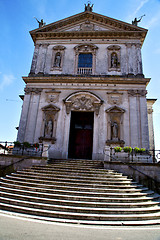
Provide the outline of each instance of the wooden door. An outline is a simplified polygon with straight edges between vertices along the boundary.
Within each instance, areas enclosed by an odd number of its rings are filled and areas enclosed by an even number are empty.
[[[69,144],[69,152],[68,156],[69,158],[84,159],[92,159],[93,136],[93,125],[94,113],[92,112],[72,112],[71,115],[70,135]]]

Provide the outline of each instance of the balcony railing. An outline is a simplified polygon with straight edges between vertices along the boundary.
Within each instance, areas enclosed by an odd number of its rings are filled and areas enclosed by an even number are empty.
[[[91,75],[92,73],[92,68],[79,68],[78,67],[77,74],[84,75]]]

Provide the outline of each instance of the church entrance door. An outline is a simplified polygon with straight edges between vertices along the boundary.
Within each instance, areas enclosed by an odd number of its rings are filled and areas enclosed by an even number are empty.
[[[69,158],[82,159],[92,159],[93,136],[93,128],[94,112],[71,112],[71,122],[70,129],[69,148],[68,156]]]

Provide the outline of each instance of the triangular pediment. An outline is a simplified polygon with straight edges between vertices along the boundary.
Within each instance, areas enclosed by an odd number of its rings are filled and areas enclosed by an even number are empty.
[[[69,36],[69,33],[75,34],[77,33],[79,34],[85,32],[92,33],[96,32],[96,33],[100,32],[101,34],[110,33],[130,33],[130,34],[139,33],[140,36],[141,34],[141,38],[144,38],[147,32],[147,30],[143,28],[138,27],[128,23],[124,22],[105,16],[92,12],[83,12],[72,16],[53,23],[44,26],[40,28],[34,30],[30,32],[33,39],[35,41],[38,36],[44,37],[43,36],[43,34],[51,34],[49,35],[53,37],[53,32],[55,37],[59,36],[60,38],[60,34],[63,34],[63,37]]]

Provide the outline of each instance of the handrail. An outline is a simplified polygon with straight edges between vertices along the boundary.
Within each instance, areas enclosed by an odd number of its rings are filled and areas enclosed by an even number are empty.
[[[31,156],[26,156],[28,157],[24,157],[16,162],[14,162],[8,165],[1,167],[0,165],[0,170],[2,170],[7,169],[7,168],[16,164],[26,159],[31,158]]]
[[[160,194],[159,190],[158,190],[156,185],[159,184],[160,186],[160,182],[148,175],[140,170],[139,170],[136,168],[125,162],[120,161],[118,162],[128,166],[130,168],[131,168],[140,173],[146,177],[151,180],[155,183],[155,185],[157,192],[159,192]],[[117,161],[117,159],[110,155],[111,156],[107,155],[108,156],[112,158],[112,159],[116,159]]]

